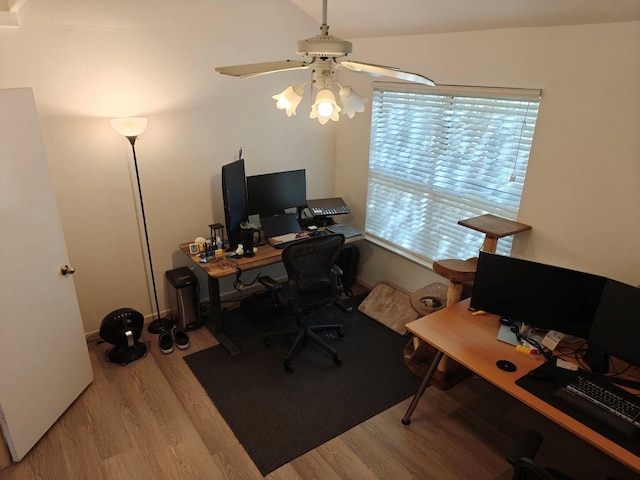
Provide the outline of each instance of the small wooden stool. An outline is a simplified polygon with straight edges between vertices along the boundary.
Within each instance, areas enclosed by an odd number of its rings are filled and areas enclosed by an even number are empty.
[[[447,292],[447,307],[459,302],[462,298],[463,285],[473,281],[476,271],[478,258],[474,257],[466,260],[450,259],[438,260],[433,263],[433,269],[435,273],[449,280],[449,286]]]
[[[471,258],[466,260],[450,259],[440,260],[433,263],[433,269],[435,273],[449,280],[449,284],[447,292],[447,306],[450,306],[458,302],[462,299],[464,286],[473,281],[477,265],[478,258]],[[467,375],[468,371],[463,367],[451,361],[448,357],[444,356],[438,365],[436,373],[434,377],[439,387],[445,389],[452,386]]]
[[[448,286],[444,283],[440,282],[435,282],[417,290],[410,295],[410,303],[419,318],[438,311],[446,306]],[[405,363],[409,370],[420,377],[424,377],[432,361],[436,351],[426,342],[422,341],[414,335],[408,342],[404,349],[404,357]],[[434,377],[433,385],[441,389],[443,388]]]

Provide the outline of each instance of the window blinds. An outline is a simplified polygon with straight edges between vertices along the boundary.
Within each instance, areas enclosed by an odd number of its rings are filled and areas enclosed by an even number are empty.
[[[365,230],[368,238],[425,264],[444,258],[469,258],[477,255],[483,239],[483,234],[458,225],[459,220],[490,213],[509,219],[516,220],[529,157],[541,94],[539,90],[464,87],[451,86],[428,88],[412,85],[376,83],[373,92],[368,187]],[[498,241],[498,253],[509,254],[511,247],[511,237]]]

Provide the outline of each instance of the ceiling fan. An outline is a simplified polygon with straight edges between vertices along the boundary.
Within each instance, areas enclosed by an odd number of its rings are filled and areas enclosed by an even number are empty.
[[[410,82],[433,86],[434,82],[425,76],[400,70],[400,68],[372,64],[343,59],[352,53],[352,43],[330,35],[327,23],[327,0],[323,0],[323,21],[320,35],[297,41],[297,54],[306,57],[310,57],[310,60],[289,60],[230,66],[214,68],[219,73],[241,78],[247,78],[285,71],[313,68],[312,80],[304,83],[290,86],[281,93],[273,96],[277,103],[277,108],[285,110],[288,116],[295,115],[296,109],[304,94],[304,86],[309,82],[319,90],[312,108],[310,118],[316,118],[324,125],[329,119],[337,121],[339,111],[351,118],[358,112],[364,112],[365,99],[352,90],[350,86],[343,86],[333,80],[334,69],[346,69],[376,77],[384,76]],[[330,88],[334,86],[338,87],[342,108],[336,103],[335,96]]]

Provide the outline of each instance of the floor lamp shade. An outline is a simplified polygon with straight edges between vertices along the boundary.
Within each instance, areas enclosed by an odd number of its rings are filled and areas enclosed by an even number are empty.
[[[131,137],[136,137],[140,135],[145,131],[148,124],[148,119],[143,117],[130,117],[128,118],[115,118],[110,121],[112,126],[116,132],[128,138]]]
[[[111,120],[111,124],[115,131],[127,138],[131,144],[139,196],[140,205],[144,228],[150,274],[152,280],[157,319],[153,320],[148,326],[149,333],[160,333],[171,328],[174,324],[170,319],[161,317],[160,312],[155,279],[147,225],[137,160],[135,148],[135,142],[138,136],[144,132],[147,126],[148,122],[147,118],[141,117],[130,117],[126,118],[116,118]]]

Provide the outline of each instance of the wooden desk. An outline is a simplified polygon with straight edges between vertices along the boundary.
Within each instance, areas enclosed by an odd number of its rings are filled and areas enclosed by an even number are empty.
[[[235,275],[238,267],[243,271],[259,268],[281,262],[282,258],[282,249],[276,249],[267,244],[259,246],[255,256],[229,259],[225,256],[219,258],[216,262],[215,258],[207,263],[201,263],[199,254],[193,255],[189,254],[189,243],[182,243],[179,247],[191,260],[207,273],[210,308],[209,318],[203,319],[204,324],[231,355],[238,355],[240,351],[230,337],[225,333],[220,300],[220,279],[226,277]],[[364,239],[364,234],[346,239],[346,244]]]
[[[276,249],[268,245],[259,246],[257,252],[254,257],[245,257],[229,259],[225,256],[219,257],[216,262],[215,257],[207,263],[200,263],[200,256],[189,254],[189,243],[182,243],[180,248],[191,260],[207,273],[210,310],[209,318],[203,320],[204,325],[215,335],[217,339],[227,350],[232,355],[236,355],[241,352],[225,332],[222,317],[220,297],[220,279],[226,277],[235,275],[238,267],[243,271],[262,267],[281,262],[282,250]]]
[[[434,359],[420,387],[402,420],[408,426],[412,414],[423,393],[428,386],[442,355],[447,355],[496,386],[556,423],[617,460],[640,473],[640,458],[631,452],[515,384],[515,380],[541,364],[542,360],[534,359],[515,351],[515,347],[496,340],[499,327],[498,316],[489,314],[473,315],[468,309],[469,299],[406,324],[408,330],[437,349],[438,353]],[[496,366],[497,360],[508,360],[514,363],[518,369],[514,372],[506,372]]]

